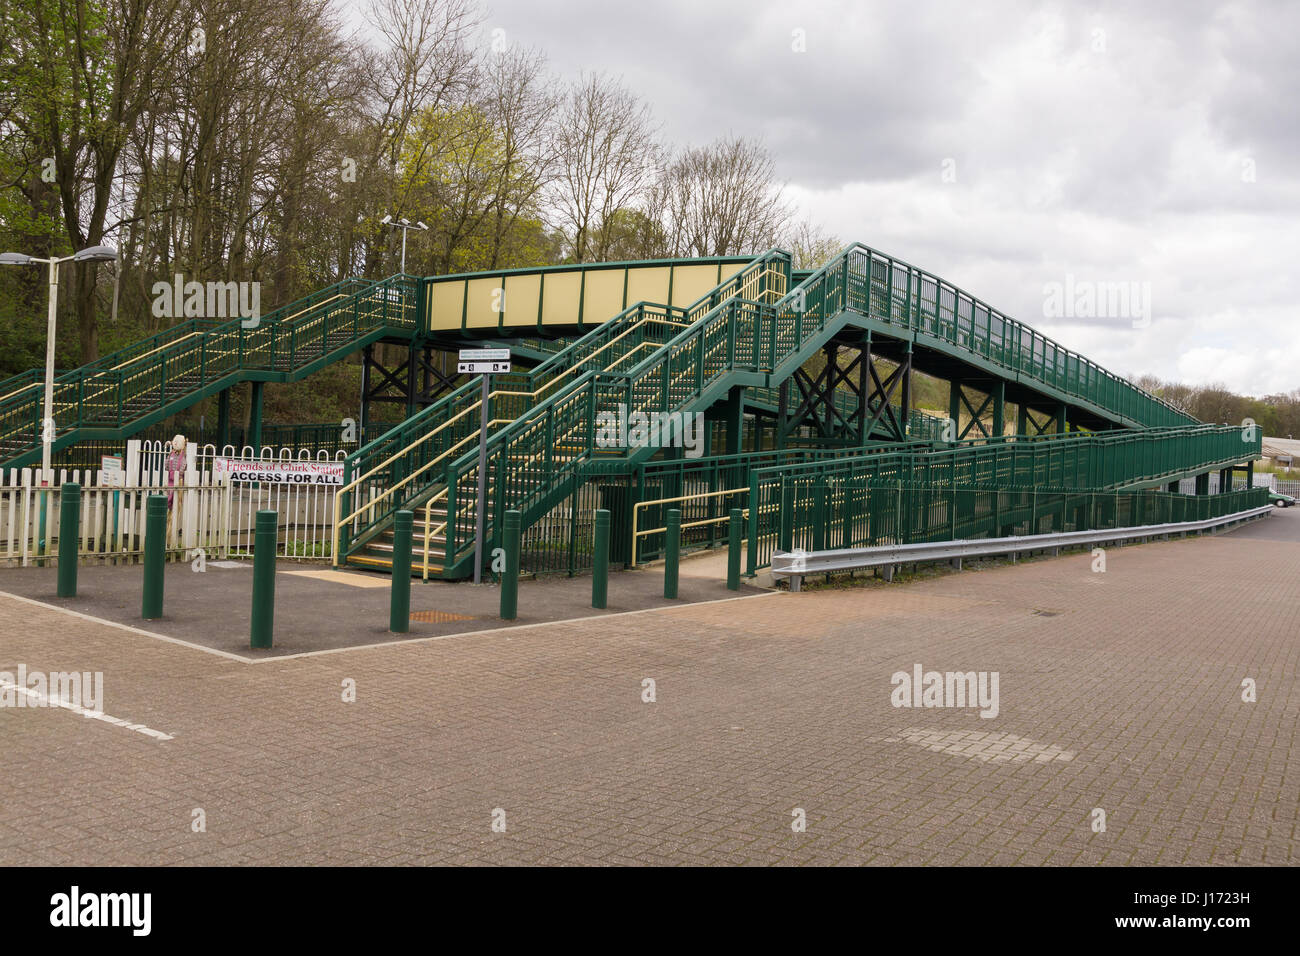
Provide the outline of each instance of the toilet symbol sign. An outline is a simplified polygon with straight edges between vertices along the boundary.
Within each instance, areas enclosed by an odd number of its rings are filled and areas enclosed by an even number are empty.
[[[482,375],[506,373],[511,372],[511,354],[509,348],[481,348],[477,349],[460,349],[458,355],[458,374]]]

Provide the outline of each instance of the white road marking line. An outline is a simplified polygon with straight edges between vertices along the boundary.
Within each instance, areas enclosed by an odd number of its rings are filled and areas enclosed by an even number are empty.
[[[0,687],[4,687],[26,695],[31,702],[26,707],[54,707],[66,709],[90,719],[95,719],[160,740],[173,740],[173,736],[148,727],[106,714],[101,711],[90,711],[78,705],[43,694],[33,689],[20,686],[13,682],[0,679]]]
[[[487,636],[524,629],[546,627],[650,613],[688,609],[705,605],[789,594],[787,592],[771,590],[755,594],[690,603],[573,618],[516,625],[424,637],[404,638],[377,643],[257,658],[251,658],[175,638],[6,592],[0,591],[0,598],[8,597],[14,600],[181,646],[245,664],[265,664],[302,658],[401,645],[411,645],[462,637]]]
[[[412,645],[466,637],[488,636],[526,629],[551,627],[560,625],[600,621],[626,616],[691,608],[707,605],[784,594],[788,592],[766,591],[762,593],[684,604],[635,610],[601,615],[597,614],[568,619],[538,622],[423,637],[400,639],[378,643],[326,649],[265,658],[246,660],[252,664],[262,664],[302,658],[404,645]]]
[[[248,659],[239,655],[204,646],[165,635],[76,611],[71,609],[0,591],[0,596],[31,605],[73,616],[91,622],[108,626],[225,658],[234,661],[249,663]]]

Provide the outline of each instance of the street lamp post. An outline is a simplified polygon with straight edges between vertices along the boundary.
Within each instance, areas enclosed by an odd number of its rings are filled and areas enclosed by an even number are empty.
[[[386,215],[380,220],[380,224],[396,228],[401,228],[402,234],[401,273],[405,275],[406,236],[408,231],[414,229],[424,231],[428,231],[428,226],[420,220],[413,224],[404,218],[394,221],[390,215]]]
[[[0,254],[0,265],[47,264],[48,270],[49,294],[43,418],[40,424],[40,437],[42,444],[42,480],[47,483],[52,481],[51,448],[54,437],[53,416],[53,391],[58,281],[58,265],[66,261],[87,262],[116,261],[117,253],[111,246],[99,245],[84,249],[68,257],[43,259],[12,252]]]

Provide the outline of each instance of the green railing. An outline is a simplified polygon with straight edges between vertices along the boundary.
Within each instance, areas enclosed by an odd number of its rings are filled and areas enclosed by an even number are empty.
[[[628,417],[689,410],[726,390],[736,372],[749,372],[755,385],[785,356],[786,342],[771,332],[778,327],[778,312],[763,302],[737,295],[725,299],[627,372],[585,372],[559,392],[499,429],[488,441],[488,464],[493,496],[486,509],[495,542],[497,518],[507,506],[524,511],[524,525],[545,513],[560,491],[571,486],[585,462],[595,456],[598,414],[622,408]],[[448,466],[445,482],[452,514],[475,505],[479,459],[473,452],[462,455]],[[448,527],[448,555],[459,555],[466,543],[455,526]]]
[[[1185,495],[1156,491],[1119,491],[1049,488],[1007,488],[917,484],[875,479],[855,479],[836,483],[786,486],[780,498],[765,498],[759,510],[770,519],[767,529],[749,541],[750,569],[770,566],[773,551],[814,551],[1146,526],[1202,520],[1234,514],[1268,505],[1268,489],[1252,488],[1211,495]]]
[[[265,380],[289,380],[322,363],[331,354],[375,333],[416,331],[415,282],[409,277],[395,276],[379,282],[348,280],[248,322],[240,318],[227,321],[191,320],[58,378],[54,387],[55,440],[62,444],[74,439],[77,429],[123,429],[177,410],[201,396],[249,375]],[[43,398],[41,388],[28,388],[0,401],[0,444],[7,459],[38,449]]]
[[[772,550],[789,530],[800,528],[801,514],[811,514],[839,488],[931,488],[984,487],[1030,492],[1044,488],[1086,492],[1119,490],[1144,483],[1169,483],[1187,474],[1237,464],[1260,456],[1262,439],[1258,432],[1234,427],[1200,425],[1181,428],[1130,430],[1097,434],[1072,433],[1011,440],[996,440],[932,450],[914,447],[905,450],[759,468],[752,472],[747,500],[750,504],[748,528],[750,570],[768,565]],[[908,509],[924,505],[902,496],[897,504]],[[863,507],[879,502],[871,498]]]
[[[586,463],[597,457],[597,415],[621,407],[628,416],[694,411],[736,383],[762,389],[787,375],[854,313],[901,328],[920,343],[926,336],[994,366],[1030,386],[1091,405],[1129,424],[1186,425],[1192,418],[937,278],[856,244],[772,305],[766,284],[757,296],[743,277],[766,276],[776,262],[783,277],[789,276],[788,259],[770,252],[681,315],[678,310],[639,304],[550,358],[529,373],[500,378],[489,400],[488,476],[492,500],[477,503],[478,459],[471,440],[478,432],[479,402],[476,383],[469,383],[350,458],[342,515],[351,517],[342,537],[360,544],[399,508],[413,506],[435,492],[448,503],[447,560],[453,566],[468,543],[458,516],[485,508],[495,536],[495,520],[508,506],[525,511],[525,529],[572,489]],[[909,437],[938,438],[943,421],[909,410]],[[666,340],[645,330],[655,307],[660,328],[674,333]],[[349,511],[352,490],[369,503],[363,513]]]
[[[638,463],[629,474],[630,501],[636,502],[636,544],[634,563],[659,559],[663,552],[667,512],[674,508],[681,512],[681,546],[684,552],[725,544],[729,532],[727,520],[732,507],[747,510],[751,474],[758,468],[804,463],[826,463],[836,459],[912,447],[912,443],[889,442],[875,446],[835,449],[774,449],[713,456],[708,458],[661,460]],[[630,547],[618,540],[620,534],[629,534],[632,524],[629,506],[612,524],[612,555],[631,554]],[[927,443],[917,442],[915,447],[930,447]]]
[[[44,385],[45,377],[44,369],[32,369],[10,377],[0,382],[0,404],[13,397],[19,393],[34,387],[38,388]],[[56,380],[67,372],[56,370],[55,375]]]
[[[852,311],[910,332],[943,343],[990,364],[1033,387],[1045,387],[1077,401],[1088,403],[1133,425],[1170,426],[1196,423],[1196,419],[1161,399],[1119,377],[1020,322],[1013,320],[953,285],[897,259],[855,243],[785,297],[777,306],[786,322],[777,334],[782,341],[800,341],[806,322],[818,327],[843,311]]]
[[[500,431],[531,415],[592,371],[630,367],[727,299],[741,292],[776,299],[785,289],[789,255],[774,249],[758,257],[694,303],[683,308],[640,302],[584,335],[531,370],[494,377],[488,400],[489,432],[494,442]],[[446,483],[449,466],[464,454],[474,457],[481,416],[481,383],[476,379],[466,383],[348,457],[345,469],[345,483],[339,494],[339,555],[346,555],[353,544],[362,544],[400,509],[418,505]],[[591,443],[579,444],[573,429],[551,435],[544,454],[548,462],[566,461],[589,452]],[[529,471],[528,481],[548,484],[565,479],[562,474],[543,479]],[[448,533],[449,549],[458,531],[453,522]],[[460,496],[460,509],[465,510],[467,498]]]
[[[801,364],[810,349],[835,331],[846,302],[854,301],[852,276],[859,275],[861,290],[876,290],[875,253],[854,245],[773,306],[737,296],[726,300],[626,373],[588,373],[566,386],[564,390],[497,431],[489,441],[489,462],[493,483],[493,499],[487,510],[494,520],[508,505],[530,514],[543,514],[555,486],[570,479],[581,462],[595,452],[596,413],[623,406],[627,414],[654,415],[692,408],[734,382],[737,373],[759,386],[784,363]],[[478,464],[474,455],[463,455],[449,466],[446,481],[451,502],[473,502]],[[1164,414],[1174,410],[1088,362],[1059,353],[1066,370],[1088,369],[1088,381],[1116,383]],[[1010,332],[1017,343],[1035,332],[998,316],[1000,341]],[[1032,363],[1023,363],[1015,370],[1054,387],[1061,383]],[[908,327],[942,329],[942,309],[927,323],[920,308]],[[924,285],[919,293],[902,299],[903,305],[923,299]],[[898,269],[887,259],[891,278]],[[953,331],[955,344],[964,341]]]

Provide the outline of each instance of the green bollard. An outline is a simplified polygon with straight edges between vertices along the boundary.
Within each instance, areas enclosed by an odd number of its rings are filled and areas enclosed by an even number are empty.
[[[739,589],[740,582],[741,549],[743,514],[742,509],[732,508],[729,514],[729,536],[728,557],[727,588],[734,591]]]
[[[61,486],[60,493],[59,548],[57,583],[57,596],[62,597],[75,597],[77,589],[79,534],[80,485],[75,483],[66,483]]]
[[[392,563],[390,614],[390,631],[394,633],[405,633],[409,632],[411,575],[411,552],[413,521],[414,514],[409,510],[399,510],[395,516]]]
[[[678,595],[678,573],[681,529],[680,531],[681,513],[679,509],[670,509],[667,514],[665,550],[664,598],[675,599]]]
[[[610,526],[610,510],[598,509],[595,513],[592,594],[592,608],[604,609],[607,603]]]
[[[165,563],[165,544],[167,501],[165,495],[149,495],[146,502],[146,516],[142,618],[149,620],[161,618],[163,614],[163,579]]]
[[[272,647],[278,512],[274,510],[259,510],[256,515],[255,527],[253,585],[250,636],[250,647],[256,649],[267,649]]]
[[[500,617],[504,620],[513,620],[517,618],[519,576],[521,513],[517,510],[510,509],[504,513],[503,540],[505,555],[505,566],[500,585]]]

